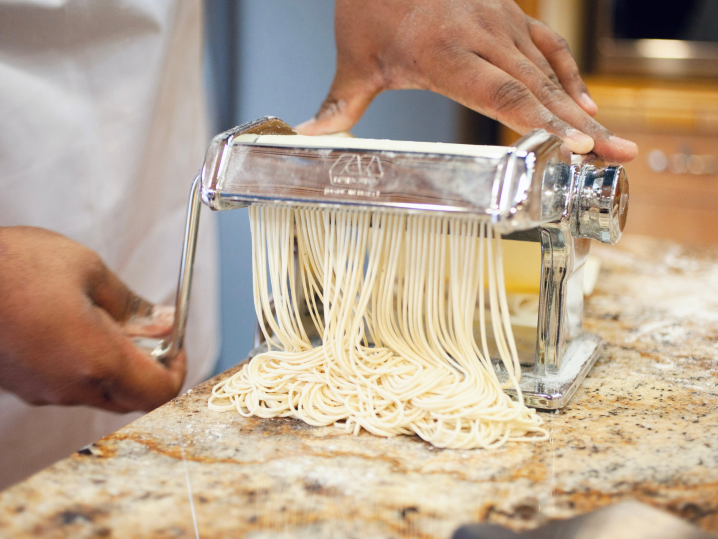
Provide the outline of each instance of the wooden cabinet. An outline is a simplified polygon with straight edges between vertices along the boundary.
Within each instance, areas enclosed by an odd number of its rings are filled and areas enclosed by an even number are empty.
[[[625,165],[630,183],[630,202],[626,233],[634,233],[672,239],[687,243],[718,243],[718,175],[715,168],[715,161],[718,156],[718,137],[665,134],[655,134],[622,130],[619,134],[638,143],[640,150],[639,156],[632,162]]]
[[[635,160],[625,165],[630,183],[630,206],[626,232],[671,239],[686,243],[718,244],[718,83],[654,81],[650,80],[596,77],[586,81],[599,109],[596,119],[615,133],[639,144],[639,154]]]

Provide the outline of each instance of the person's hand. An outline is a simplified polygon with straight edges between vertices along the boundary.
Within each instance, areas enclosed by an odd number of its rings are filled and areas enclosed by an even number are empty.
[[[186,362],[184,351],[166,367],[133,345],[130,335],[163,336],[171,329],[171,315],[136,296],[112,273],[92,251],[58,234],[43,229],[26,227],[0,227],[0,386],[32,404],[87,405],[118,412],[153,409],[174,397],[180,389],[185,376]]]
[[[389,89],[428,89],[446,96],[476,111],[498,120],[522,135],[535,128],[542,128],[562,138],[572,152],[584,154],[592,151],[611,162],[626,162],[634,158],[637,152],[636,144],[615,136],[591,118],[597,111],[565,41],[544,24],[526,16],[512,0],[336,0],[335,29],[337,48],[337,70],[329,93],[315,118],[296,127],[301,134],[317,135],[349,130],[358,120],[376,95]]]

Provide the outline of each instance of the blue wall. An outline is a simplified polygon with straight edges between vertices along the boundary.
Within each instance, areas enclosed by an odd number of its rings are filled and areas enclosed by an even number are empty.
[[[333,27],[333,0],[306,0],[292,2],[285,0],[241,0],[231,7],[232,0],[215,0],[208,3],[208,36],[211,41],[208,51],[209,58],[210,102],[214,104],[217,119],[230,110],[235,125],[266,115],[275,115],[293,126],[308,119],[316,112],[331,84],[335,62]],[[222,349],[217,371],[221,371],[244,359],[252,346],[255,316],[252,297],[250,252],[251,240],[246,209],[220,213],[221,290],[222,294]],[[428,141],[457,142],[459,106],[447,99],[428,92],[411,90],[387,92],[379,96],[352,132],[359,137]],[[218,51],[216,45],[229,43],[236,49],[236,56]],[[226,88],[235,93],[234,102],[226,96]],[[227,24],[227,13],[236,19]],[[236,32],[235,42],[226,33]]]

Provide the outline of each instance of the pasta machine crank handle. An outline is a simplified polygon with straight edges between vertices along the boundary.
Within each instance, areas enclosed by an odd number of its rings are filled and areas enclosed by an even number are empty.
[[[199,226],[200,213],[202,202],[202,176],[206,175],[205,181],[216,180],[220,161],[208,162],[206,158],[203,167],[193,180],[188,207],[184,241],[175,305],[175,311],[172,330],[168,339],[164,339],[152,350],[151,355],[161,363],[166,364],[179,354],[183,346],[189,307],[189,302]],[[257,134],[286,135],[297,134],[292,128],[277,118],[271,116],[267,116],[257,120],[243,124],[215,138],[212,143],[223,146],[231,146],[231,141],[234,136],[245,134]],[[222,136],[229,134],[228,140],[224,140]],[[221,157],[223,152],[219,152],[216,157]]]
[[[193,180],[188,208],[183,249],[175,305],[175,311],[172,331],[168,339],[162,341],[150,354],[160,362],[166,364],[179,354],[182,348],[185,335],[192,279],[199,225],[200,213],[202,203],[200,194],[201,182],[201,176],[199,172]]]

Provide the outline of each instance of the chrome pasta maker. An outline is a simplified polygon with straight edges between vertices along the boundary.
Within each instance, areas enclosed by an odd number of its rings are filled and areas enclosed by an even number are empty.
[[[173,332],[152,353],[162,361],[181,350],[185,329],[201,203],[216,211],[245,207],[251,203],[310,204],[396,209],[411,212],[469,212],[487,217],[504,238],[540,243],[540,285],[537,329],[526,346],[519,346],[522,374],[520,385],[527,404],[542,409],[559,409],[567,403],[600,355],[602,339],[582,330],[583,302],[583,269],[592,239],[609,244],[617,243],[625,226],[629,192],[625,169],[617,165],[602,167],[570,154],[560,139],[540,129],[530,132],[511,147],[479,146],[328,137],[302,137],[278,118],[265,117],[220,134],[211,141],[203,166],[192,184],[180,272]]]

